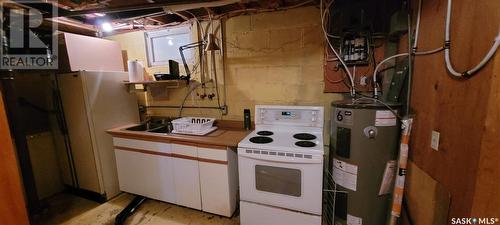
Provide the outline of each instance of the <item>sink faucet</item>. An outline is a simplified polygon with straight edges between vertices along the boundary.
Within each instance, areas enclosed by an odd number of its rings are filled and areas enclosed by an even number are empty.
[[[143,121],[141,121],[141,124],[145,124],[151,122],[152,118],[152,116],[147,114],[146,113]]]

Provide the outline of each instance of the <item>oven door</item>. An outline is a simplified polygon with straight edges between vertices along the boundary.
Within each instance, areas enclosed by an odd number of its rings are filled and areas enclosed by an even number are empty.
[[[299,158],[287,154],[288,156],[269,155],[260,154],[258,150],[239,149],[238,155],[240,190],[240,196],[241,200],[309,213],[319,215],[321,215],[322,201],[322,186],[323,156],[313,156],[310,158]]]

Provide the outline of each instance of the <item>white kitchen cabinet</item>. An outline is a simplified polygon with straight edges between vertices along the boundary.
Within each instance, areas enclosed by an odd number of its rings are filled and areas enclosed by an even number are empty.
[[[167,143],[153,142],[138,140],[119,138],[114,138],[115,152],[117,165],[120,190],[131,193],[167,202],[176,203],[176,196],[174,180],[174,159],[168,156],[171,152],[171,145]]]
[[[117,164],[120,189],[123,191],[159,200],[224,216],[231,217],[237,207],[238,181],[237,156],[235,151],[227,147],[215,146],[208,146],[199,144],[179,142],[170,143],[115,137],[113,139]]]
[[[195,146],[176,144],[172,144],[172,154],[175,156],[172,158],[174,167],[174,175],[176,195],[176,204],[196,209],[201,210],[201,199],[199,173],[199,168],[197,158],[197,147]]]
[[[230,149],[224,147],[214,148],[199,147],[198,150],[200,178],[201,193],[202,201],[202,210],[211,213],[231,217],[236,207],[238,190],[237,189],[237,157],[235,152]]]

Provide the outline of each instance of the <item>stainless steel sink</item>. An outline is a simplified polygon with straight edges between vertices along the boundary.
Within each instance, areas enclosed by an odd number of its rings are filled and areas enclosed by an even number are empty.
[[[170,133],[173,129],[171,121],[176,118],[163,117],[153,116],[154,117],[150,117],[145,121],[147,122],[142,122],[142,124],[126,128],[123,130],[134,131],[144,132],[159,133]]]
[[[155,133],[171,133],[172,131],[172,129],[168,129],[170,128],[166,125],[164,126],[162,126],[162,127],[150,130],[148,130],[148,132]]]
[[[147,123],[143,124],[127,128],[124,130],[135,131],[147,131],[158,128],[165,126],[164,124],[150,123]]]

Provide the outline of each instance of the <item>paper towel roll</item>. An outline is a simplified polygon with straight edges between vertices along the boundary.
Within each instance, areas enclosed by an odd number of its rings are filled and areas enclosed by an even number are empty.
[[[128,68],[129,78],[129,82],[139,82],[144,81],[144,67],[142,61],[134,60],[128,60]]]

